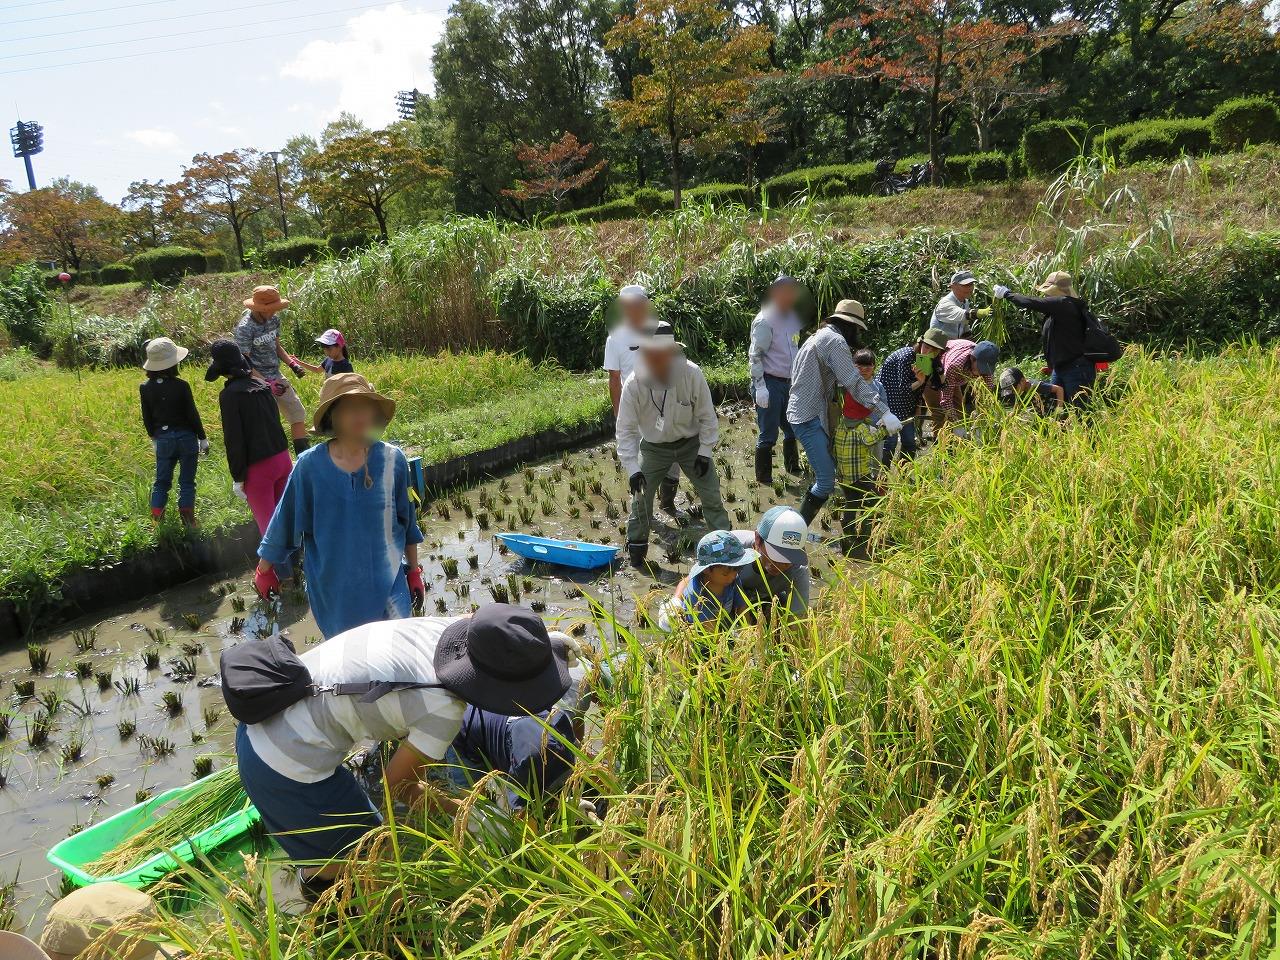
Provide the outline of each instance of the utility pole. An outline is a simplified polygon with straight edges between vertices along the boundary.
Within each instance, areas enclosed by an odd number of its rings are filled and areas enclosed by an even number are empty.
[[[289,239],[289,234],[285,204],[283,197],[282,186],[278,161],[279,151],[272,151],[267,154],[272,159],[277,189],[278,200],[280,211],[283,235],[285,239]]]
[[[31,157],[43,151],[43,130],[39,123],[31,121],[26,122],[18,120],[15,127],[10,129],[10,137],[14,158],[23,158],[25,166],[29,188],[32,192],[36,189],[36,185]]]

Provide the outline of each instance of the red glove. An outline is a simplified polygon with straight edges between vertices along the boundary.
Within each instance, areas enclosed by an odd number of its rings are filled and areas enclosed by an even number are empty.
[[[255,569],[254,580],[255,588],[260,597],[267,599],[272,592],[279,592],[280,584],[279,578],[273,567],[268,567],[265,571],[260,568]]]
[[[416,566],[408,569],[406,575],[407,582],[412,602],[415,608],[421,608],[425,603],[426,588],[423,579],[421,566]]]

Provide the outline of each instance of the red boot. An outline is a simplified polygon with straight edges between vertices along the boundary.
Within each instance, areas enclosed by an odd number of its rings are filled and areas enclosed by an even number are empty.
[[[153,522],[157,524],[161,523],[164,517],[165,512],[165,508],[156,508],[152,507],[151,512]]]

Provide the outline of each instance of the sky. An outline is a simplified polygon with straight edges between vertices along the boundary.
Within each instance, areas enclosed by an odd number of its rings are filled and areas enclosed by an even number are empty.
[[[395,120],[395,93],[408,89],[432,90],[431,52],[442,31],[449,0],[258,0],[0,0],[0,101],[5,137],[0,176],[18,190],[27,184],[21,159],[13,158],[7,134],[18,118],[44,126],[45,151],[33,158],[38,187],[61,175],[96,185],[106,200],[119,202],[134,179],[175,180],[194,154],[246,147],[274,150],[296,133],[316,134],[341,111],[349,111],[374,128]]]

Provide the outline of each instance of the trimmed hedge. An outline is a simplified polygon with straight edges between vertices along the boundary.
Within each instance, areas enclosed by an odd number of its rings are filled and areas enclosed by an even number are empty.
[[[1209,117],[1208,122],[1214,143],[1228,150],[1239,150],[1250,144],[1269,142],[1280,142],[1280,113],[1275,102],[1268,97],[1254,96],[1232,99],[1220,104]]]
[[[326,241],[315,237],[302,236],[271,241],[263,247],[263,258],[266,264],[275,267],[297,267],[311,261],[323,258],[329,251]]]
[[[1141,124],[1120,143],[1119,155],[1122,163],[1129,165],[1147,161],[1169,161],[1176,160],[1185,154],[1195,156],[1208,153],[1211,148],[1210,128],[1208,121],[1200,119],[1151,120]]]
[[[637,190],[631,195],[630,199],[637,211],[644,216],[649,216],[664,210],[668,210],[672,208],[674,201],[674,192],[660,190],[656,188],[646,187]],[[606,209],[611,205],[607,203],[599,206]],[[616,219],[610,216],[603,219]],[[614,201],[611,203],[617,203],[622,201]]]
[[[103,266],[98,272],[99,282],[103,285],[109,285],[130,282],[136,280],[136,274],[133,267],[126,263],[118,262]]]
[[[835,164],[798,169],[766,180],[762,185],[764,193],[770,203],[783,204],[805,194],[825,196],[836,196],[846,194],[872,194],[875,181],[875,162],[869,161],[855,164]]]
[[[132,264],[139,280],[150,283],[170,283],[175,282],[185,275],[203,273],[207,271],[206,255],[200,251],[180,246],[166,246],[145,251],[134,257]]]
[[[979,153],[967,154],[947,157],[944,161],[944,171],[947,184],[951,186],[962,186],[966,184],[998,182],[1010,179],[1010,159],[1008,154],[1002,151],[989,151]]]
[[[549,227],[573,224],[638,218],[644,215],[637,206],[633,197],[625,197],[613,201],[560,214],[554,214],[544,219],[543,224]]]
[[[743,184],[721,183],[710,183],[691,188],[683,193],[683,199],[691,203],[736,204],[750,207],[758,201],[758,192]]]
[[[206,251],[204,255],[206,266],[206,272],[211,273],[218,273],[227,271],[227,255],[221,251]]]
[[[327,237],[326,244],[332,253],[339,256],[345,255],[370,246],[373,241],[368,233],[361,231],[348,231],[331,234]]]
[[[1078,156],[1087,139],[1088,127],[1082,120],[1048,120],[1034,124],[1026,129],[1022,138],[1022,157],[1027,171],[1034,176],[1054,173]]]

